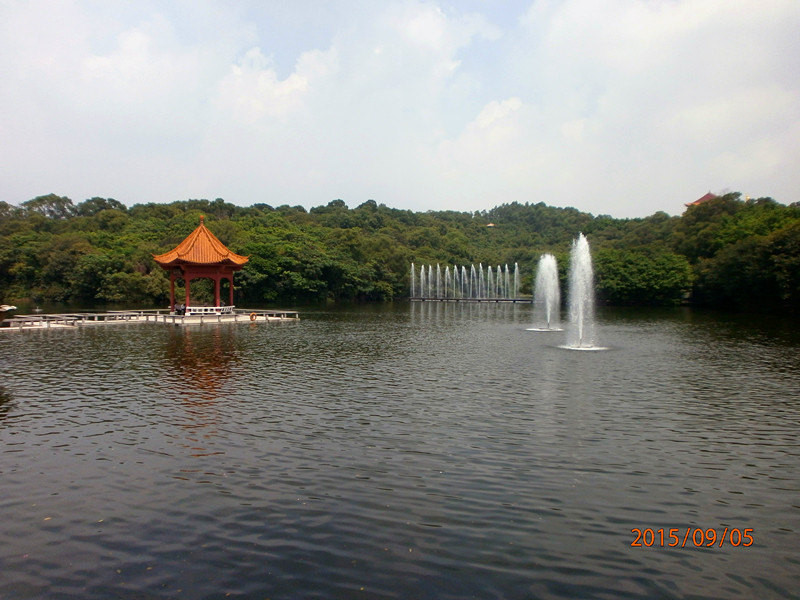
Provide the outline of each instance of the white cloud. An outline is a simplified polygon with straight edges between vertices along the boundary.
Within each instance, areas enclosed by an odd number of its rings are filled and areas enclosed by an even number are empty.
[[[219,83],[217,103],[222,111],[229,111],[237,122],[253,123],[265,116],[275,117],[284,115],[296,107],[308,89],[308,79],[296,72],[283,80],[279,80],[274,69],[258,48],[253,48],[247,52],[240,63],[231,67],[231,72]]]
[[[742,0],[590,0],[534,1],[515,17],[495,12],[513,5],[488,3],[467,14],[438,1],[396,0],[380,3],[350,0],[321,7],[311,2],[279,7],[257,3],[169,3],[153,0],[140,3],[28,2],[0,4],[0,130],[4,168],[3,199],[16,203],[50,190],[79,200],[94,195],[110,195],[129,203],[220,196],[241,204],[260,202],[318,205],[338,196],[355,205],[369,198],[402,208],[476,210],[509,201],[541,201],[621,216],[680,211],[684,202],[712,189],[731,188],[788,202],[796,201],[800,88],[796,75],[800,66],[800,5],[794,0],[777,0],[756,4]]]
[[[598,211],[616,214],[643,214],[640,198],[653,197],[652,208],[680,212],[682,199],[700,190],[744,187],[759,181],[763,189],[749,191],[755,195],[773,195],[785,202],[795,201],[793,192],[771,177],[777,167],[788,169],[797,158],[796,147],[774,139],[774,129],[790,127],[800,119],[800,98],[794,70],[798,65],[798,44],[788,31],[800,23],[800,4],[784,1],[759,4],[713,0],[690,2],[642,2],[635,0],[617,0],[600,4],[582,0],[534,4],[523,20],[524,31],[515,54],[528,57],[517,73],[530,73],[532,84],[526,101],[535,102],[551,121],[560,122],[564,143],[551,136],[555,169],[571,175],[572,186],[553,190],[564,203],[585,205],[591,195],[618,199]],[[722,155],[737,156],[750,165],[748,169],[733,169],[733,162],[719,159]],[[760,171],[760,176],[744,177],[742,173]],[[588,201],[598,206],[609,200]]]
[[[496,182],[498,175],[507,178],[519,171],[534,166],[526,164],[529,157],[525,156],[524,150],[530,147],[529,140],[525,139],[525,133],[531,129],[523,110],[523,102],[515,97],[501,101],[492,101],[483,108],[473,121],[468,124],[457,138],[443,141],[438,145],[437,160],[443,173],[448,175],[450,180],[458,180],[469,176],[472,185],[476,185],[478,181],[486,175],[487,182]],[[492,184],[487,186],[481,185],[483,194],[491,191]],[[460,190],[462,194],[467,190]]]

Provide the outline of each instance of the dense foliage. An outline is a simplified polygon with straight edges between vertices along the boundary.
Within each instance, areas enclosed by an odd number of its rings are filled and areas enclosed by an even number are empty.
[[[800,307],[800,205],[783,206],[768,198],[743,201],[738,194],[729,194],[687,209],[681,218],[659,213],[640,219],[615,219],[547,205],[510,203],[477,213],[444,211],[416,212],[389,208],[370,200],[351,210],[339,199],[307,211],[302,207],[258,205],[243,208],[218,199],[126,206],[112,199],[94,198],[75,204],[68,198],[51,194],[14,206],[0,201],[0,301],[24,300],[96,303],[119,302],[166,305],[169,285],[167,275],[151,257],[172,248],[197,226],[201,214],[206,216],[206,224],[232,251],[250,256],[250,263],[236,277],[237,305],[348,299],[385,300],[408,294],[410,264],[501,265],[518,263],[523,274],[523,292],[529,292],[540,253],[555,253],[565,281],[570,245],[578,232],[584,232],[592,244],[599,300],[614,304],[673,304],[688,298],[697,303],[744,308],[755,306]]]

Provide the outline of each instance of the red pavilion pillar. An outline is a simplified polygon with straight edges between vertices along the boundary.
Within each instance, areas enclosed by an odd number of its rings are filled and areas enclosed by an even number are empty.
[[[185,308],[190,305],[190,287],[191,275],[186,271],[184,272],[185,292]]]
[[[170,272],[170,311],[174,313],[175,307],[175,274],[173,268]]]

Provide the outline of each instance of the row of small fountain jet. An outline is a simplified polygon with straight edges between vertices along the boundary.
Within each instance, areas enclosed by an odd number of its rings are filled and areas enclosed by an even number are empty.
[[[434,271],[433,266],[421,266],[418,275],[412,262],[410,289],[412,298],[427,299],[517,299],[519,294],[519,267],[515,262],[513,276],[507,264],[504,270],[499,266],[494,270],[490,266],[485,273],[481,263],[477,269],[472,264],[470,269],[446,266],[443,273],[438,263]],[[568,310],[569,323],[566,329],[567,339],[564,347],[571,349],[600,350],[605,349],[596,345],[594,319],[595,304],[592,260],[588,241],[582,233],[573,241],[570,258]],[[557,261],[551,253],[540,256],[535,279],[533,302],[534,326],[528,329],[534,331],[565,331],[561,326],[561,299]]]
[[[429,299],[507,299],[518,298],[520,283],[519,266],[515,262],[513,274],[506,263],[504,270],[499,264],[494,270],[490,265],[485,271],[482,263],[476,268],[473,263],[468,270],[466,266],[445,266],[444,272],[438,263],[436,267],[421,265],[417,276],[415,264],[411,263],[410,290],[412,298]]]

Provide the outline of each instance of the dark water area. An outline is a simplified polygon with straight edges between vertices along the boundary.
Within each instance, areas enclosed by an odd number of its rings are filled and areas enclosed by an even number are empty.
[[[564,334],[531,332],[531,305],[398,303],[391,305],[308,309],[298,323],[221,324],[179,328],[150,323],[0,333],[0,598],[402,598],[797,598],[800,580],[800,327],[779,315],[751,317],[688,310],[600,310],[596,336],[607,351],[579,352],[561,349]]]

